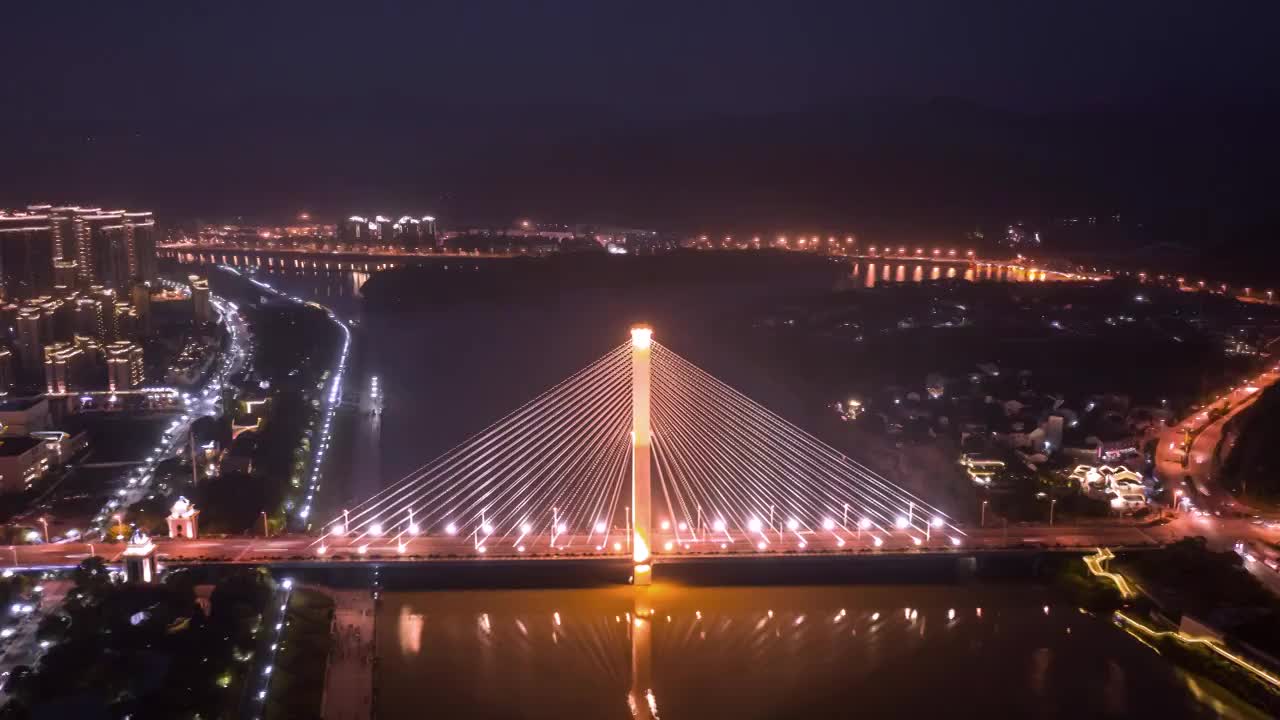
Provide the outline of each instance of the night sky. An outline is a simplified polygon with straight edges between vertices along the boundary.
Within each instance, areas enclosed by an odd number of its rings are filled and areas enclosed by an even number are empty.
[[[924,211],[950,219],[1014,212],[1043,213],[1113,209],[1163,211],[1223,199],[1241,210],[1264,204],[1244,190],[1267,178],[1280,90],[1280,45],[1272,38],[1280,10],[1276,3],[1131,2],[660,3],[566,2],[235,3],[12,3],[2,11],[0,146],[0,205],[43,199],[145,205],[176,215],[407,209],[471,219],[525,215],[666,225],[841,223],[868,217],[905,218]]]

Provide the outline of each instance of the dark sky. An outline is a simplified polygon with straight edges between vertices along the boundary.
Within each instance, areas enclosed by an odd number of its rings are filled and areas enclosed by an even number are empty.
[[[1259,2],[745,2],[221,2],[44,2],[9,3],[0,13],[1,154],[9,160],[0,180],[0,205],[40,198],[135,203],[183,213],[266,212],[308,206],[335,211],[375,204],[437,208],[471,216],[524,212],[640,218],[662,215],[683,224],[723,219],[735,210],[717,191],[763,202],[791,222],[807,213],[836,220],[844,195],[816,198],[809,209],[781,187],[730,182],[752,172],[803,172],[783,148],[826,143],[836,159],[811,173],[860,197],[861,185],[846,183],[851,156],[877,173],[931,154],[920,148],[866,165],[868,145],[918,146],[900,132],[904,116],[943,126],[1014,124],[1013,142],[1051,142],[1043,118],[1135,108],[1164,115],[1164,109],[1274,107],[1280,82],[1280,43],[1273,42],[1280,4]],[[947,137],[948,151],[981,155],[988,139]],[[693,172],[696,202],[669,187],[689,180]],[[860,127],[856,153],[847,145],[845,127]],[[939,97],[962,107],[927,105]]]

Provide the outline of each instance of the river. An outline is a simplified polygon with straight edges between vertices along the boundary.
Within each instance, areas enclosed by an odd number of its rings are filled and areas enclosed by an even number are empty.
[[[384,592],[377,613],[377,718],[687,718],[992,717],[1241,717],[1221,692],[1183,674],[1104,618],[1088,617],[1037,585],[967,584],[717,587],[658,584],[644,596],[628,586],[585,589]],[[452,445],[625,338],[618,307],[634,300],[601,293],[518,307],[477,304],[377,317],[361,316],[359,293],[365,269],[267,263],[258,276],[287,291],[329,305],[346,317],[360,317],[364,358],[353,382],[362,389],[375,373],[388,389],[383,419],[360,417],[353,463],[338,492],[346,499],[361,497]],[[716,315],[738,304],[738,298],[700,300],[694,313],[687,297],[664,297],[647,301],[664,338],[719,375],[739,379],[785,416],[803,417],[806,404],[780,379],[754,372],[749,358],[715,350]],[[850,278],[883,280],[883,271],[860,264]],[[901,272],[903,282],[934,276],[934,269]],[[240,258],[234,265],[257,267],[256,258]]]
[[[385,593],[377,616],[378,718],[600,718],[659,717],[664,720],[879,717],[1160,717],[1164,719],[1241,716],[1205,685],[1174,669],[1152,651],[1108,622],[1057,603],[1053,594],[1030,585],[963,585],[775,587],[686,587],[659,584],[646,591],[626,587],[574,590],[505,590]]]

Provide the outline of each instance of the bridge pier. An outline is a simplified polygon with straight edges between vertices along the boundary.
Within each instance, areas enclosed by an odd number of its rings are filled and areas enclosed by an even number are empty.
[[[651,541],[651,496],[650,475],[651,453],[650,400],[652,329],[647,326],[635,326],[631,328],[632,346],[632,376],[633,446],[632,469],[633,473],[632,494],[632,534],[631,543],[634,567],[634,585],[648,585],[652,582]]]

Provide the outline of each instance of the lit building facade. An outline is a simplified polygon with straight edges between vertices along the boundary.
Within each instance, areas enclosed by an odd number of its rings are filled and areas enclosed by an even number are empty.
[[[71,342],[57,341],[44,347],[44,366],[47,392],[53,394],[63,394],[91,388],[93,384],[93,359],[85,349]]]
[[[210,302],[210,290],[208,280],[192,274],[189,278],[194,317],[196,323],[204,323],[213,321],[213,314]]]
[[[48,215],[30,212],[13,214],[0,212],[0,290],[5,298],[13,299],[34,297],[51,292],[54,285],[55,246]]]
[[[10,235],[16,242],[0,244],[0,261],[6,262],[0,269],[7,292],[12,284],[16,293],[9,297],[30,297],[50,292],[55,285],[86,288],[96,283],[123,289],[135,278],[150,279],[155,274],[156,223],[150,211],[106,210],[96,207],[31,205],[24,211],[0,212],[0,240]]]
[[[112,391],[126,390],[142,387],[144,380],[144,360],[142,348],[136,343],[128,341],[118,341],[108,344],[105,349],[107,366],[108,388]]]

